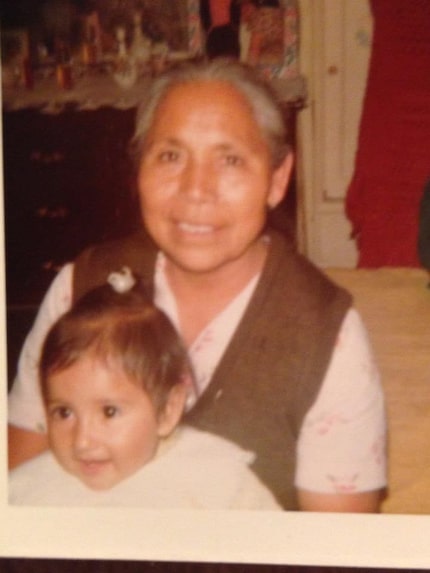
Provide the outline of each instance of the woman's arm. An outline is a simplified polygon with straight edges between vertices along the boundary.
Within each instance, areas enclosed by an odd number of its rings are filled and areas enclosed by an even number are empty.
[[[26,460],[42,452],[48,447],[45,432],[45,419],[44,408],[39,387],[38,372],[38,365],[40,350],[47,332],[54,321],[70,307],[73,269],[73,265],[67,264],[60,272],[54,280],[42,303],[34,324],[30,332],[27,336],[18,362],[17,375],[8,396],[8,449],[9,465],[11,469]]]
[[[48,443],[46,434],[39,433],[28,430],[25,430],[9,424],[8,427],[8,465],[10,470],[27,460],[45,451],[48,447]]]
[[[342,325],[333,355],[319,394],[304,420],[298,442],[298,460],[295,480],[300,508],[305,511],[368,512],[378,512],[386,485],[386,427],[384,398],[379,373],[376,366],[366,330],[357,312],[350,309]]]

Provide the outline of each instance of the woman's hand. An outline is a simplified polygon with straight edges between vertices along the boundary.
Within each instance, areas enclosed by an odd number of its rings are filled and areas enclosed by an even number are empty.
[[[378,513],[380,509],[380,505],[383,497],[382,490],[376,490],[352,494],[324,494],[298,489],[298,496],[299,508],[303,511],[328,512],[373,513]]]

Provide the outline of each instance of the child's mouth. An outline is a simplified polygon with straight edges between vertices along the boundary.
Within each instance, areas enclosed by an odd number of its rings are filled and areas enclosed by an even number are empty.
[[[110,460],[79,460],[79,466],[83,474],[91,476],[97,474],[105,468],[108,464]]]

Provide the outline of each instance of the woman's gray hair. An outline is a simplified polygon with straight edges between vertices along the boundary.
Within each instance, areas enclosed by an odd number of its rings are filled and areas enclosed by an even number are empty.
[[[205,81],[212,82],[226,82],[244,96],[250,107],[263,136],[267,142],[274,169],[280,165],[289,151],[288,135],[281,106],[271,86],[251,67],[233,60],[216,59],[208,63],[198,63],[182,65],[169,70],[153,80],[152,84],[146,91],[140,103],[137,114],[135,131],[131,144],[131,152],[137,169],[143,154],[147,135],[152,125],[156,111],[162,100],[173,87],[181,84]]]

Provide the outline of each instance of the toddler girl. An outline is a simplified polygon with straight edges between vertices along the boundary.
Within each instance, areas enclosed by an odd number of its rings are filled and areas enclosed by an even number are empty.
[[[186,352],[176,331],[165,314],[154,306],[129,270],[125,268],[122,272],[110,274],[107,284],[90,291],[53,325],[44,343],[39,367],[41,387],[46,413],[50,450],[10,472],[9,502],[15,504],[140,506],[151,507],[280,509],[273,497],[248,467],[253,458],[252,454],[219,437],[187,427],[178,427],[188,394],[193,392],[192,376]]]

